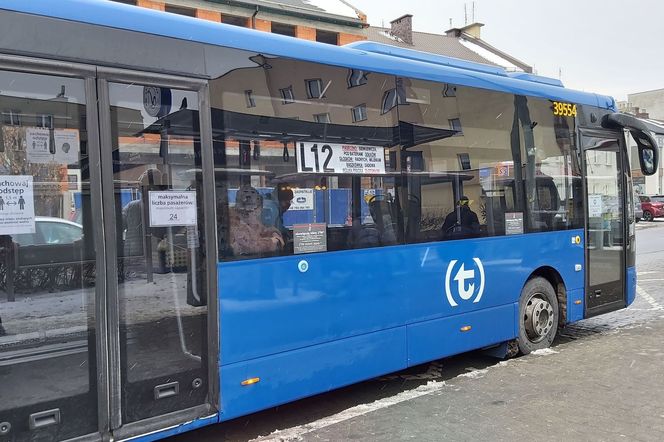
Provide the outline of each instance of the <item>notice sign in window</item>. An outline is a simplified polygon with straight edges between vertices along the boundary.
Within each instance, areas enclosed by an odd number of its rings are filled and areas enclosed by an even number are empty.
[[[188,226],[193,226],[197,225],[197,216],[196,191],[149,191],[149,214],[151,227]]]
[[[34,195],[33,190],[33,176],[27,176],[17,175],[15,176],[0,176],[0,234],[7,235],[7,234],[35,233]]]
[[[327,225],[324,223],[314,223],[310,224],[293,225],[294,254],[299,254],[319,252],[323,252],[327,250]]]
[[[385,156],[383,147],[342,144],[335,144],[300,142],[296,153],[298,172],[303,173],[357,174],[363,175],[385,174]]]

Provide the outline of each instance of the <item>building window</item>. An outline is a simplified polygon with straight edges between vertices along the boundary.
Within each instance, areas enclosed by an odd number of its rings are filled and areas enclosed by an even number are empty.
[[[196,17],[196,11],[195,9],[177,6],[167,4],[166,6],[165,4],[165,12],[192,17]]]
[[[309,99],[324,98],[323,91],[324,93],[322,81],[321,79],[310,79],[305,81],[307,96]]]
[[[290,87],[280,89],[280,93],[282,98],[282,104],[289,104],[294,102],[295,101],[292,86],[288,86]]]
[[[280,23],[272,22],[271,25],[271,32],[277,34],[293,37],[296,37],[295,26]]]
[[[244,17],[235,16],[222,14],[221,21],[222,23],[237,26],[244,27],[248,27],[248,22],[249,22],[248,18]]]
[[[361,104],[351,109],[353,122],[358,122],[367,120],[367,113],[366,104]]]
[[[382,102],[381,113],[384,114],[388,112],[398,105],[406,105],[405,95],[401,88],[394,88],[385,92],[383,96]]]
[[[455,136],[459,135],[463,135],[463,131],[460,119],[458,118],[453,118],[455,119],[450,119],[448,120],[450,129],[456,132]]]
[[[41,128],[52,129],[53,129],[53,116],[51,115],[41,114],[36,116],[36,126]]]
[[[245,97],[247,108],[252,108],[256,106],[255,101],[253,95],[253,91],[251,90],[245,90]]]
[[[329,124],[331,123],[330,114],[328,113],[321,113],[319,114],[315,114],[313,115],[315,123],[322,123]]]
[[[443,96],[446,97],[456,97],[456,86],[448,84],[445,84],[443,92]]]
[[[356,69],[350,69],[348,75],[348,88],[360,86],[366,84],[368,80],[369,73],[362,70]]]
[[[18,110],[7,110],[3,112],[3,121],[4,125],[13,126],[21,126],[21,112]]]
[[[322,43],[336,45],[338,44],[339,34],[335,32],[324,31],[317,29],[316,32],[316,41]]]

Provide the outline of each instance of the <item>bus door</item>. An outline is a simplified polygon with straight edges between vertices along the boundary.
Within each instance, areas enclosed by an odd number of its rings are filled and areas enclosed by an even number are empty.
[[[102,232],[94,226],[101,210],[98,170],[90,165],[98,163],[94,69],[85,66],[25,60],[18,57],[0,55],[0,441],[61,440],[97,434],[100,405],[107,401],[104,384],[106,379],[100,346],[105,334],[97,325],[103,316],[105,255],[94,252],[103,248]]]
[[[586,317],[625,307],[626,303],[625,282],[625,252],[627,239],[625,197],[626,184],[624,150],[622,146],[622,132],[594,131],[584,131],[581,138],[585,167],[585,181],[587,208],[586,213]]]
[[[123,438],[214,414],[218,387],[216,318],[208,318],[209,313],[216,315],[215,296],[209,296],[215,281],[215,243],[214,236],[213,204],[205,204],[206,199],[213,202],[213,168],[206,172],[204,145],[211,156],[211,141],[201,132],[201,114],[207,100],[203,98],[206,83],[167,77],[156,77],[116,71],[104,71],[100,67],[98,77],[104,229],[106,240],[108,297],[110,426],[115,438]],[[213,228],[209,237],[205,230]]]

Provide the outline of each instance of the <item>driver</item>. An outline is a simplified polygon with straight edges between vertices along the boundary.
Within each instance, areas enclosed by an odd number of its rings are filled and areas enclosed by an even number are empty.
[[[477,214],[470,209],[471,200],[466,196],[462,196],[457,203],[455,210],[447,215],[443,224],[442,229],[444,238],[457,239],[472,237],[479,235],[480,231],[480,226]]]

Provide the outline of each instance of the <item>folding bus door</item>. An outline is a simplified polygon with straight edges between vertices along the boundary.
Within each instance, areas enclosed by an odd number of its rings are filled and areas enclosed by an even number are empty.
[[[216,315],[210,320],[208,313],[216,314],[216,298],[214,294],[216,254],[205,249],[215,246],[214,229],[209,242],[206,227],[210,226],[214,210],[204,210],[209,204],[204,201],[212,195],[212,185],[205,182],[212,173],[205,171],[203,147],[211,148],[200,128],[205,83],[162,77],[156,78],[134,73],[100,70],[98,86],[100,99],[101,147],[106,238],[109,261],[109,310],[111,414],[111,428],[116,438],[127,437],[214,414],[217,390],[216,349]]]
[[[586,224],[587,270],[586,313],[590,316],[621,308],[626,305],[625,281],[626,212],[625,203],[626,178],[624,172],[624,153],[621,142],[622,133],[602,132],[584,132],[582,139],[586,177],[587,220]]]
[[[104,426],[106,373],[102,348],[104,339],[105,256],[94,251],[104,249],[101,231],[95,228],[101,209],[99,170],[94,166],[99,162],[94,69],[85,66],[0,55],[0,441],[59,440],[82,437],[99,438]]]

